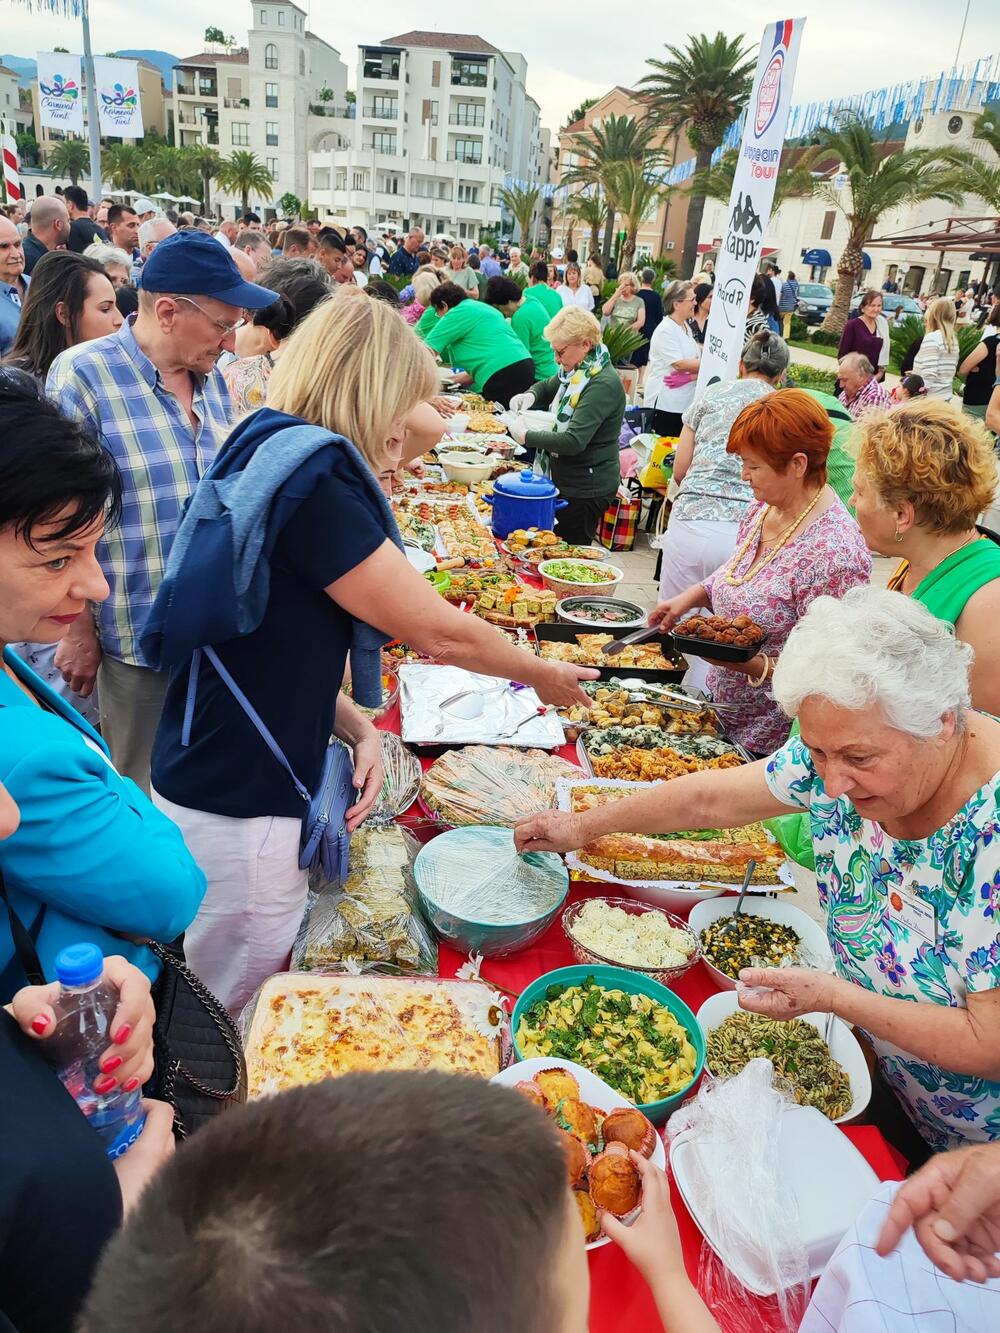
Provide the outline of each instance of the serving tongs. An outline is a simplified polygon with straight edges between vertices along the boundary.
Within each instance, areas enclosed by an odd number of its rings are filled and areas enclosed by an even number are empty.
[[[643,683],[642,688],[628,691],[630,702],[638,703],[645,702],[659,703],[682,711],[699,711],[708,710],[722,712],[734,712],[739,711],[738,705],[718,704],[711,700],[695,698],[652,683]]]
[[[659,635],[660,631],[658,626],[644,626],[644,627],[622,638],[613,641],[603,646],[601,652],[603,656],[613,657],[618,655],[627,647],[647,641]]]

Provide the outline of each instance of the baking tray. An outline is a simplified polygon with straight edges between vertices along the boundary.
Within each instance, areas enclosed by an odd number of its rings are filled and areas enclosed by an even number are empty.
[[[407,663],[399,667],[400,691],[401,735],[405,743],[423,747],[450,747],[470,744],[507,745],[517,748],[557,749],[565,743],[561,721],[554,711],[540,711],[540,700],[533,690],[522,685],[516,690],[495,688],[503,683],[494,678],[440,664]],[[439,705],[457,693],[463,696],[461,702],[445,710]],[[482,694],[481,708],[477,711],[474,699],[475,694]]]
[[[591,757],[584,743],[584,733],[577,738],[576,749],[577,760],[583,770],[591,776],[595,776]],[[747,764],[755,762],[752,756],[739,744],[723,735],[719,737],[737,753],[743,762]],[[628,780],[622,779],[606,779],[610,782],[622,782],[628,784]],[[651,784],[638,782],[634,785],[646,786]]]
[[[754,646],[742,647],[730,644],[720,643],[671,632],[669,636],[675,649],[679,652],[697,657],[722,661],[747,662],[763,650],[766,640],[762,640]]]
[[[676,684],[682,680],[687,670],[687,663],[676,663],[665,657],[663,669],[644,669],[625,667],[615,658],[609,658],[606,665],[598,667],[599,679],[606,682],[616,676],[640,679],[651,683]],[[590,631],[583,627],[552,622],[542,622],[535,626],[535,635],[539,644],[543,641],[576,642],[577,633],[601,633],[597,627]]]

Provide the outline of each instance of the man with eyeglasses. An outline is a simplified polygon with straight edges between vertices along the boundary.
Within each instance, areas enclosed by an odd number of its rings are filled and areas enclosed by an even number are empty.
[[[232,402],[217,363],[221,353],[234,351],[236,330],[245,322],[242,312],[263,309],[278,300],[277,294],[243,278],[232,258],[209,234],[186,229],[158,243],[141,271],[138,313],[112,335],[72,347],[53,361],[45,388],[65,414],[84,421],[114,455],[124,477],[122,522],[102,539],[97,554],[112,591],[94,614],[79,617],[60,646],[55,662],[78,694],[89,695],[99,675],[102,728],[117,768],[148,792],[150,755],[168,677],[145,666],[137,641],[161,579],[184,504],[229,432]]]

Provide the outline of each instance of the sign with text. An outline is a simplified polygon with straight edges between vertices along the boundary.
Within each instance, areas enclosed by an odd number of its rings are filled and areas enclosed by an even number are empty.
[[[95,78],[101,135],[135,139],[143,137],[143,125],[139,90],[138,67],[134,60],[124,60],[111,57],[94,57]]]
[[[38,52],[37,57],[37,72],[41,126],[82,136],[84,131],[81,56],[59,52]]]
[[[699,393],[712,383],[737,377],[753,278],[758,271],[763,243],[770,215],[791,100],[793,82],[804,19],[779,21],[765,28],[728,208],[726,231],[716,269],[716,284],[706,332],[698,382]]]

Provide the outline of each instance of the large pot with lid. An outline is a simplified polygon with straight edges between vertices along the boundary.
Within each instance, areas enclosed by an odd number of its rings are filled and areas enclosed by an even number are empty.
[[[505,474],[494,483],[493,495],[484,497],[492,506],[492,532],[501,540],[514,530],[533,528],[550,531],[554,528],[556,512],[567,506],[567,501],[559,499],[559,492],[550,479],[528,470]]]

